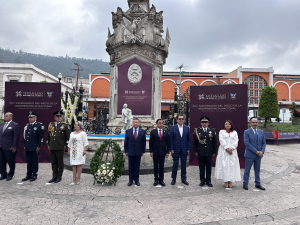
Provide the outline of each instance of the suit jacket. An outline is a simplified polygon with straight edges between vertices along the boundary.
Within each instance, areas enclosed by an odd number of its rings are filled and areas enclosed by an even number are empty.
[[[260,151],[265,152],[266,144],[265,136],[263,131],[259,129],[257,129],[258,136],[258,140],[257,138],[252,129],[253,128],[250,128],[244,131],[244,143],[246,147],[245,151],[244,156],[250,158],[254,158],[259,157],[255,153],[256,151]],[[261,159],[262,157],[262,156],[260,157]]]
[[[36,122],[32,125],[32,127],[31,128],[30,123],[26,124],[26,125],[24,128],[24,139],[23,146],[25,149],[25,151],[36,151],[36,148],[39,147],[41,148],[42,147],[44,132],[44,127],[42,123]]]
[[[146,133],[144,129],[139,128],[137,140],[135,140],[133,133],[133,128],[126,130],[125,135],[124,146],[124,150],[126,154],[127,152],[129,156],[142,156],[143,153],[145,153],[146,141]]]
[[[0,145],[3,150],[10,150],[12,147],[17,149],[20,135],[20,128],[19,124],[18,124],[13,121],[11,121],[9,125],[6,128],[4,132],[3,133],[3,128],[5,124],[6,123],[1,123],[0,126]]]
[[[191,150],[191,144],[190,131],[188,126],[184,125],[183,126],[183,134],[181,138],[178,126],[179,125],[173,125],[170,130],[170,135],[169,133],[170,139],[170,150],[174,150],[175,153],[179,153],[182,148],[183,153],[186,153]]]
[[[150,135],[149,145],[150,153],[154,153],[154,155],[157,155],[164,156],[167,154],[169,154],[170,148],[170,143],[169,134],[167,130],[162,129],[162,139],[160,140],[158,129],[153,129],[150,134]]]
[[[196,152],[201,156],[211,156],[217,152],[217,140],[215,130],[212,128],[207,128],[207,130],[206,135],[201,126],[194,131],[193,138],[193,144],[194,152]],[[198,138],[199,136],[199,140]]]
[[[71,131],[69,125],[63,122],[61,122],[55,126],[55,122],[51,122],[48,127],[47,144],[50,150],[64,150],[65,145],[67,147],[70,136]]]

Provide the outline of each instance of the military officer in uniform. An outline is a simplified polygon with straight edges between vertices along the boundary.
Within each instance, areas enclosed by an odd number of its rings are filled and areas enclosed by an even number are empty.
[[[199,167],[200,173],[200,182],[199,186],[204,186],[206,182],[206,184],[210,187],[214,187],[211,183],[211,172],[212,156],[215,156],[217,151],[217,143],[216,134],[214,129],[208,127],[210,119],[208,117],[204,116],[200,118],[200,119],[202,127],[195,128],[195,130],[193,136],[193,146],[195,154],[198,158]]]
[[[63,158],[64,152],[67,148],[69,138],[71,133],[70,126],[62,121],[63,111],[57,111],[53,113],[55,121],[56,122],[51,122],[48,127],[47,144],[50,151],[50,155],[51,161],[52,166],[53,176],[49,183],[53,183],[51,182],[57,183],[61,181],[64,167]]]
[[[44,127],[42,123],[38,122],[37,121],[37,114],[31,111],[28,114],[29,123],[25,124],[23,136],[24,134],[24,141],[23,146],[26,153],[27,167],[27,173],[26,177],[21,180],[24,181],[30,180],[31,182],[36,180],[37,178],[38,166],[38,158],[39,152],[42,146],[44,133]]]

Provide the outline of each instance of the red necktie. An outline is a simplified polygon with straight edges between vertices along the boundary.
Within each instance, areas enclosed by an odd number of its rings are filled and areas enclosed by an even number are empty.
[[[162,138],[161,128],[159,131],[160,142]]]
[[[135,127],[134,137],[136,141],[137,139],[137,131]]]

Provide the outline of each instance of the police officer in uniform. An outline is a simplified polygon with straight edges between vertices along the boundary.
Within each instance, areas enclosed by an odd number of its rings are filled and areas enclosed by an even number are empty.
[[[67,148],[68,143],[71,131],[69,125],[63,122],[60,121],[62,121],[63,111],[57,111],[53,113],[55,121],[56,122],[51,122],[48,127],[47,144],[50,151],[50,155],[51,161],[52,166],[53,176],[49,183],[53,183],[51,182],[57,183],[61,181],[64,167],[63,158],[64,152]]]
[[[24,128],[24,141],[23,146],[26,154],[27,166],[27,173],[26,177],[21,180],[24,181],[30,180],[31,182],[36,180],[37,178],[38,166],[38,158],[39,152],[42,146],[44,133],[44,127],[42,123],[36,121],[38,115],[31,111],[28,114],[29,124],[28,122]]]
[[[209,187],[214,187],[211,183],[211,172],[212,156],[215,156],[217,151],[217,143],[216,134],[214,129],[208,127],[210,119],[206,116],[204,116],[200,118],[200,119],[202,127],[195,128],[195,130],[193,136],[193,145],[195,154],[198,158],[199,167],[200,173],[200,182],[199,186],[205,186],[205,182]]]

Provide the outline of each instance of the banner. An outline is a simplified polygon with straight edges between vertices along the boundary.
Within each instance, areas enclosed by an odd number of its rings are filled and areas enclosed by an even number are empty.
[[[237,149],[241,168],[244,168],[245,163],[244,154],[245,147],[243,137],[244,130],[248,129],[247,117],[248,111],[248,88],[246,84],[239,84],[235,85],[230,85],[198,86],[190,86],[190,131],[192,139],[195,127],[201,127],[200,117],[205,116],[210,117],[209,127],[215,129],[217,135],[218,145],[219,147],[219,132],[223,127],[224,120],[231,120],[234,126],[234,130],[238,132],[239,141]],[[190,165],[198,165],[198,160],[194,153],[193,146],[192,147],[192,153],[190,157]],[[213,166],[214,164],[217,157],[213,157]]]
[[[122,114],[123,105],[126,103],[128,106],[128,108],[132,110],[132,115],[151,115],[152,110],[152,66],[149,65],[135,58],[119,66],[118,67],[118,110],[117,108],[118,116]]]
[[[61,85],[58,83],[43,83],[21,82],[5,82],[5,106],[4,108],[5,112],[10,112],[14,114],[13,121],[20,125],[20,138],[17,153],[16,163],[26,163],[26,158],[25,151],[23,147],[24,135],[24,128],[28,122],[28,112],[32,111],[39,115],[38,116],[37,121],[43,123],[44,127],[44,132],[43,145],[40,151],[39,156],[39,162],[50,162],[50,153],[46,144],[47,136],[47,130],[49,123],[54,121],[53,112],[57,111],[61,109]]]

